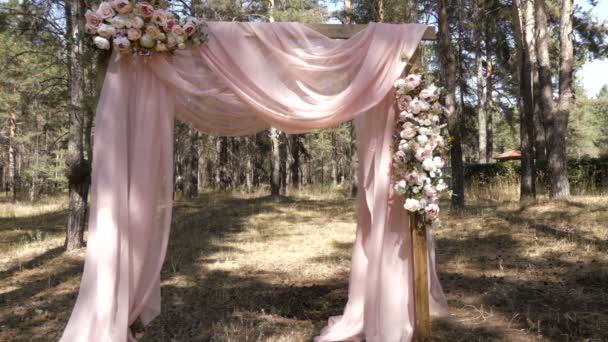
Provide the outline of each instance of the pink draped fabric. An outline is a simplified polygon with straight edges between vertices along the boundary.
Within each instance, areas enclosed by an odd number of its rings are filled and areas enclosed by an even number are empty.
[[[248,135],[274,126],[288,133],[298,133],[334,126],[354,118],[358,139],[360,193],[357,200],[357,235],[354,247],[348,302],[342,316],[332,318],[315,341],[410,341],[413,330],[413,301],[410,239],[407,230],[407,213],[402,207],[403,201],[392,194],[390,183],[390,146],[395,116],[393,85],[418,45],[426,26],[372,24],[349,40],[339,41],[329,39],[305,26],[294,23],[209,23],[209,44],[177,52],[173,55],[157,55],[150,58],[114,57],[107,73],[97,111],[88,240],[84,272],[77,301],[61,341],[68,342],[115,341],[135,341],[128,328],[139,316],[145,325],[160,313],[160,272],[167,248],[172,208],[172,134],[174,117],[188,122],[201,131],[217,135]],[[429,238],[429,271],[431,312],[435,315],[447,315],[447,304],[434,268],[434,248]]]

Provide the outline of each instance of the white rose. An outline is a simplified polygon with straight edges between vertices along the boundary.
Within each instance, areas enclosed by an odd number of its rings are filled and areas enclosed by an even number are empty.
[[[154,25],[147,25],[146,28],[146,34],[152,39],[157,39],[161,32],[160,31],[158,27]]]
[[[427,102],[429,102],[436,101],[439,97],[439,92],[438,88],[433,85],[431,85],[421,91],[419,95],[421,99]]]
[[[179,43],[178,45],[178,49],[182,50],[186,48],[186,47],[185,43]]]
[[[93,40],[96,47],[100,49],[107,50],[110,48],[110,43],[108,39],[99,36],[95,36]]]
[[[102,24],[98,27],[97,32],[97,33],[101,36],[105,38],[111,38],[116,32],[116,30],[112,25]]]
[[[394,83],[394,87],[397,88],[401,88],[405,86],[406,82],[404,79],[399,79]]]
[[[420,103],[420,107],[421,111],[425,112],[429,110],[431,107],[431,106],[428,102],[421,100]]]
[[[141,38],[141,31],[138,29],[134,28],[130,28],[127,33],[128,40],[135,41]]]
[[[152,48],[154,47],[156,43],[155,39],[148,35],[149,34],[144,34],[140,39],[139,41],[141,46],[145,47],[146,48]]]
[[[436,166],[433,160],[429,158],[427,158],[422,162],[422,166],[424,170],[429,172],[434,171],[436,170]]]
[[[409,127],[405,127],[400,133],[400,137],[404,139],[411,139],[415,137],[416,136],[416,132],[415,128],[408,126]]]
[[[136,16],[132,18],[131,17],[130,24],[132,28],[140,29],[144,26],[144,22],[142,18],[137,16]]]
[[[130,46],[130,42],[128,38],[126,37],[117,37],[113,39],[113,42],[114,48],[121,52],[124,52],[128,50]]]
[[[114,27],[118,29],[121,29],[127,27],[127,21],[123,19],[123,18],[119,16],[115,16],[109,20]]]
[[[412,212],[420,210],[422,208],[419,201],[415,199],[407,198],[409,199],[406,199],[404,206],[405,209]]]
[[[433,161],[436,167],[437,168],[439,169],[444,167],[445,164],[442,158],[438,156],[437,156],[433,158]]]
[[[167,51],[167,48],[165,44],[159,41],[158,43],[157,41],[156,47],[156,51],[161,52]]]
[[[176,37],[172,34],[170,33],[168,34],[167,35],[167,47],[172,48],[176,46],[177,45],[177,41]]]
[[[437,183],[436,190],[440,192],[441,192],[447,189],[447,185],[442,181],[444,180],[439,180],[438,185]]]
[[[417,136],[417,142],[422,145],[424,145],[429,141],[428,136],[424,135],[421,135]]]

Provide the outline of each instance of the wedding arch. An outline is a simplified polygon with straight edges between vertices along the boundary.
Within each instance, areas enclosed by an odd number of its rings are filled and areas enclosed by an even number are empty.
[[[412,247],[408,212],[403,209],[403,198],[394,195],[390,178],[392,136],[397,113],[393,87],[427,31],[427,26],[414,24],[397,25],[372,23],[361,30],[353,26],[308,26],[296,23],[231,23],[208,22],[208,44],[189,46],[173,53],[119,58],[115,51],[108,68],[97,108],[88,239],[84,270],[77,300],[61,341],[91,341],[114,342],[135,341],[128,327],[139,317],[145,325],[160,313],[160,272],[166,252],[171,220],[173,183],[173,122],[175,117],[206,133],[231,136],[253,134],[273,126],[289,133],[302,133],[317,129],[332,127],[351,119],[355,122],[358,146],[360,191],[357,197],[357,231],[353,251],[348,300],[342,316],[332,318],[315,341],[410,341],[415,323]],[[432,315],[447,315],[447,304],[434,268],[434,247],[430,237],[421,252],[429,257],[428,268],[417,274],[428,274],[428,307]]]

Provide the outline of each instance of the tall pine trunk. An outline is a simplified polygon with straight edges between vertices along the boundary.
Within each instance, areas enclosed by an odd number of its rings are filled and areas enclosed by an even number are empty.
[[[183,194],[185,198],[192,199],[198,196],[198,191],[199,183],[198,185],[199,157],[199,133],[194,128],[188,127],[187,131],[186,148],[184,159],[183,186]]]
[[[535,22],[535,9],[534,0],[525,0],[524,21],[524,31],[525,46],[531,70],[532,86],[533,110],[534,140],[534,154],[535,162],[542,161],[546,161],[546,143],[545,132],[540,101],[540,87],[538,65],[538,60],[536,51]]]
[[[550,183],[550,198],[565,198],[570,195],[565,152],[565,140],[567,124],[567,112],[561,111],[562,100],[560,100],[560,112],[556,111],[553,96],[553,87],[552,83],[548,41],[546,8],[544,0],[535,0],[536,46],[539,69],[539,79],[541,107],[543,113],[549,163]],[[572,59],[568,57],[569,51],[561,51],[560,56],[560,96],[562,88],[566,91],[565,95],[570,97],[564,104],[564,108],[569,108],[571,95],[568,91],[569,86],[571,89],[572,71]],[[560,32],[571,32],[572,25],[570,16],[560,22]],[[562,33],[560,39],[560,48],[571,46],[571,33],[566,36]],[[566,1],[562,8],[562,16],[568,16],[568,13],[564,13],[564,7],[569,7],[570,2]],[[561,80],[562,74],[567,80]],[[571,12],[571,10],[566,8],[566,12]]]
[[[251,137],[245,137],[245,176],[246,188],[249,193],[253,190],[254,170],[254,166],[253,155],[254,151]]]
[[[486,26],[486,39],[485,43],[486,53],[486,81],[485,110],[486,117],[485,124],[485,135],[486,139],[485,150],[485,159],[488,163],[492,160],[493,150],[493,71],[493,58],[492,60],[493,53],[492,49],[493,45],[491,33],[491,28]]]
[[[487,157],[487,140],[486,129],[487,125],[486,120],[486,96],[484,90],[484,79],[482,59],[482,38],[481,40],[482,25],[483,21],[480,20],[475,23],[474,30],[475,53],[476,69],[476,87],[477,103],[478,125],[478,160],[480,163],[484,163],[488,162]],[[474,0],[474,16],[478,18],[481,17],[480,0]]]
[[[271,168],[271,196],[277,196],[280,194],[281,186],[281,180],[280,149],[280,133],[278,129],[272,127],[269,131],[269,135],[271,143],[271,154],[270,158]]]
[[[451,38],[449,30],[447,10],[445,0],[439,0],[438,5],[440,57],[440,64],[442,81],[446,86],[447,93],[444,98],[444,104],[446,108],[448,117],[448,128],[450,136],[452,142],[450,152],[450,156],[452,172],[452,195],[451,202],[453,208],[461,208],[465,206],[464,189],[464,172],[463,155],[461,141],[461,128],[462,124],[460,114],[456,109],[455,102],[456,69],[454,52],[451,47]]]
[[[331,174],[332,186],[335,187],[338,185],[338,165],[339,159],[338,142],[336,128],[331,131],[331,152],[332,154],[330,166],[331,166],[331,171],[330,169]]]
[[[8,156],[9,160],[8,165],[8,194],[11,202],[16,202],[17,196],[17,179],[16,156],[16,125],[16,114],[12,111],[9,118],[9,135],[8,144],[9,142]]]
[[[70,125],[69,129],[68,146],[66,153],[66,174],[69,186],[69,201],[68,222],[66,230],[65,249],[70,250],[82,247],[84,243],[83,235],[86,223],[87,201],[90,179],[90,166],[84,155],[84,129],[86,112],[83,103],[83,91],[85,87],[82,58],[83,45],[80,38],[84,31],[84,10],[85,6],[83,0],[66,0],[65,5],[66,29],[66,48],[68,52],[67,66],[68,70],[69,100],[68,108]]]
[[[573,36],[573,0],[562,0],[561,14],[560,19],[560,61],[559,84],[559,101],[557,111],[555,115],[554,125],[553,144],[549,158],[549,162],[551,171],[551,197],[556,198],[568,198],[570,195],[570,187],[567,170],[566,140],[568,121],[570,110],[573,100],[573,69],[574,59]]]
[[[228,150],[228,137],[218,137],[216,141],[216,145],[215,180],[216,187],[220,190],[224,191],[228,189],[229,185],[228,172]]]
[[[522,155],[521,162],[520,185],[520,203],[525,204],[534,200],[536,196],[535,183],[534,142],[534,109],[533,86],[533,72],[529,53],[528,40],[528,28],[524,29],[525,17],[521,4],[521,0],[514,0],[512,5],[513,9],[513,19],[517,53],[518,77],[519,89],[520,135],[520,147]]]
[[[357,193],[358,181],[358,162],[357,149],[356,138],[355,125],[354,120],[350,122],[350,170],[351,192],[351,196],[355,197]],[[352,24],[352,0],[344,0],[345,24]]]

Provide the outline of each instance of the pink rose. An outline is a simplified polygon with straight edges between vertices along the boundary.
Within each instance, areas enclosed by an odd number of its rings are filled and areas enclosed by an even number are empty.
[[[426,218],[431,220],[436,218],[438,216],[439,212],[439,208],[437,204],[428,204],[425,208],[425,214]]]
[[[413,171],[405,175],[405,181],[409,184],[416,184],[418,181],[419,174],[415,171]]]
[[[165,32],[170,33],[172,32],[177,23],[175,19],[167,19],[163,28]]]
[[[165,11],[161,9],[157,9],[159,10],[155,10],[151,20],[154,23],[161,27],[164,27],[166,23],[167,19],[167,15]]]
[[[172,33],[177,37],[184,37],[186,34],[183,28],[179,25],[175,25],[173,28]]]
[[[86,24],[85,27],[86,32],[89,34],[96,34],[97,32],[97,28],[88,24]]]
[[[146,2],[142,2],[137,5],[138,6],[139,14],[144,18],[148,18],[153,16],[155,11],[153,6]]]
[[[197,28],[196,25],[197,24],[193,21],[188,21],[183,27],[183,29],[185,33],[188,37],[195,33]]]
[[[112,17],[115,13],[115,12],[110,3],[104,1],[100,3],[99,7],[96,12],[96,15],[100,17],[102,19],[106,19]]]
[[[407,95],[403,95],[398,98],[398,107],[400,111],[406,110],[407,109],[409,104],[412,100],[411,96]]]
[[[411,84],[414,88],[420,85],[421,81],[421,75],[411,74],[406,77],[406,82]]]
[[[125,14],[131,11],[132,7],[131,3],[127,0],[114,0],[113,3],[113,7],[117,12],[121,14]]]
[[[85,15],[86,21],[86,25],[96,29],[101,24],[103,19],[98,15],[90,10],[87,10]]]

